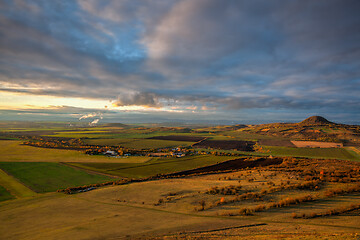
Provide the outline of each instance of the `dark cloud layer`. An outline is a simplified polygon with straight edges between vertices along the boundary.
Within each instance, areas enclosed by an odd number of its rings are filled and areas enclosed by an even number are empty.
[[[137,0],[116,1],[106,0],[53,1],[5,0],[0,3],[0,92],[13,92],[25,94],[102,99],[112,100],[114,106],[143,106],[159,108],[196,109],[198,114],[207,112],[219,120],[226,113],[234,119],[247,119],[249,114],[254,119],[268,115],[271,120],[276,113],[280,119],[299,114],[325,113],[332,118],[343,120],[347,118],[360,119],[360,2],[356,0],[297,0],[293,1],[265,0],[244,1],[238,0],[174,0],[170,1],[156,0],[143,1]],[[202,118],[193,115],[188,118]],[[146,114],[150,121],[153,116]]]
[[[113,106],[136,106],[155,107],[160,107],[162,106],[160,102],[159,101],[158,96],[153,93],[137,93],[133,94],[123,94],[119,96],[117,100],[113,102]]]

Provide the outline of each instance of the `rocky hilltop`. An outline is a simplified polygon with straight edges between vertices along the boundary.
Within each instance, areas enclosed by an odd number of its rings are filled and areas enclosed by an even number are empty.
[[[329,121],[323,117],[319,116],[312,116],[300,122],[299,124],[304,125],[322,125],[330,124],[334,123]]]

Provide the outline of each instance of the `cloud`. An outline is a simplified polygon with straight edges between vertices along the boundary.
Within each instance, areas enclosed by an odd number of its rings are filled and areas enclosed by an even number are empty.
[[[25,107],[16,109],[8,110],[9,111],[17,111],[27,113],[32,113],[37,114],[35,113],[54,114],[58,114],[79,115],[85,115],[89,113],[87,112],[93,112],[93,113],[97,112],[97,116],[99,116],[105,113],[113,113],[113,111],[108,109],[104,110],[100,109],[83,108],[70,106],[63,106],[65,105],[57,106],[52,105],[45,107],[41,107],[30,105],[25,105],[23,106]]]
[[[200,0],[198,1],[187,0],[183,1],[179,1],[159,22],[153,30],[143,37],[143,42],[147,48],[149,56],[148,63],[150,68],[155,68],[168,76],[175,77],[181,77],[189,74],[196,75],[212,75],[214,71],[223,70],[234,64],[243,63],[253,59],[258,59],[260,55],[267,58],[273,54],[272,53],[279,43],[276,40],[276,36],[277,30],[273,28],[274,21],[271,15],[274,10],[278,7],[278,3],[270,4],[265,1],[250,2],[242,1],[232,1]]]
[[[151,107],[158,108],[163,106],[159,100],[159,96],[153,93],[143,92],[145,93],[120,94],[116,101],[112,102],[112,105],[116,107],[125,106],[138,106]]]
[[[42,95],[112,100],[115,106],[138,106],[196,112],[214,111],[223,116],[227,113],[242,116],[243,111],[258,110],[250,113],[254,116],[276,109],[291,112],[306,110],[315,112],[321,109],[333,113],[347,111],[351,114],[358,111],[356,103],[360,101],[360,16],[360,3],[356,0],[317,0],[273,1],[261,0],[253,1],[231,0],[227,1],[209,0],[173,0],[169,1],[155,0],[144,1],[138,0],[111,1],[88,0],[52,2],[23,0],[19,1],[3,1],[0,6],[0,92],[20,94]],[[90,110],[81,114],[97,112]]]

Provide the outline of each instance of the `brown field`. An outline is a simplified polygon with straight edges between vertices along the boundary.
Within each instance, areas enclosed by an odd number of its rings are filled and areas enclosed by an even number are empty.
[[[309,141],[291,141],[296,147],[303,148],[339,148],[343,147],[343,144],[341,143],[323,142]]]
[[[228,140],[205,140],[200,142],[193,145],[194,147],[201,148],[209,148],[227,150],[233,150],[233,149],[241,151],[253,151],[253,146],[256,142],[248,141]]]
[[[170,135],[168,136],[157,136],[149,138],[148,139],[166,140],[173,141],[182,141],[193,142],[197,142],[202,140],[206,138],[205,137],[191,136],[186,136],[174,135]]]

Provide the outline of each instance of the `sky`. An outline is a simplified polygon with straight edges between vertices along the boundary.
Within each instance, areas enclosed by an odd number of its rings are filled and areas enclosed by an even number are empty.
[[[67,121],[140,123],[153,122],[242,123],[297,122],[313,115],[321,115],[332,121],[360,125],[360,1],[356,0],[136,0],[0,0],[0,120],[23,121]]]

